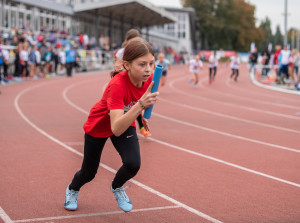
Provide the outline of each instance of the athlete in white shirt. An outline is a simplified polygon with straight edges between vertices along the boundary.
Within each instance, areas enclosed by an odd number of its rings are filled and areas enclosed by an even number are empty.
[[[195,88],[199,87],[197,86],[199,79],[199,73],[201,68],[202,70],[203,65],[202,61],[200,59],[199,55],[197,55],[193,58],[195,59],[191,59],[188,64],[189,68],[189,72],[191,73],[192,77],[190,81],[191,85],[192,83],[194,87]]]
[[[230,78],[233,78],[234,76],[234,79],[237,83],[237,79],[239,75],[239,68],[240,60],[236,51],[233,57],[232,55],[230,59],[231,59],[231,61],[230,66],[232,70],[232,75],[231,73]]]
[[[212,52],[208,60],[209,64],[209,84],[211,84],[215,79],[217,69],[219,58],[218,54],[217,56],[215,50],[214,52]]]

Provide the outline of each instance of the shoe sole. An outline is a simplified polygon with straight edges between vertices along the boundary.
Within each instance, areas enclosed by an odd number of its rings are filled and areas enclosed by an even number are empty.
[[[71,209],[64,207],[66,210],[71,211],[76,211],[77,209],[78,208],[74,209]]]

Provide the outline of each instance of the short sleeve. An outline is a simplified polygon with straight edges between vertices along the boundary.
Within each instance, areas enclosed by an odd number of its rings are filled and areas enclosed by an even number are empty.
[[[123,88],[120,84],[112,84],[110,87],[110,91],[108,95],[107,102],[107,104],[108,110],[119,109],[124,109],[124,92],[125,92]]]
[[[116,54],[116,57],[119,59],[123,60],[124,48],[122,48],[118,50]]]

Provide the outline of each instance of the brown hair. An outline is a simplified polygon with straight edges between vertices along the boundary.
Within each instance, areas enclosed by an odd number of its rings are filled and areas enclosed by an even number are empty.
[[[122,47],[125,47],[127,44],[128,40],[138,37],[140,37],[140,32],[136,29],[131,29],[128,31],[127,32],[125,36],[125,40],[122,44]]]
[[[139,38],[140,39],[133,40],[126,46],[124,51],[123,60],[124,61],[131,63],[133,61],[137,58],[141,57],[150,53],[154,56],[154,51],[150,44],[147,41],[143,39]],[[112,71],[111,73],[111,77],[113,77],[118,73],[120,73],[117,71]]]

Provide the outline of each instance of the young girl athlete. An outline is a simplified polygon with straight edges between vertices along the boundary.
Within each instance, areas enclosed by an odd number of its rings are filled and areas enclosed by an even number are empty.
[[[138,30],[134,29],[130,29],[126,34],[124,43],[122,45],[123,48],[119,49],[116,54],[115,57],[116,57],[115,66],[115,70],[120,72],[124,70],[123,63],[123,58],[124,50],[127,44],[129,44],[132,40],[139,39],[140,37],[140,33]],[[141,134],[146,138],[151,136],[151,133],[145,129],[143,124],[141,115],[140,114],[137,118],[138,123]]]
[[[197,83],[198,84],[199,79],[198,75],[199,76],[200,69],[202,69],[203,65],[202,61],[200,59],[199,55],[197,55],[193,58],[195,59],[191,59],[188,64],[189,72],[191,73],[192,77],[190,80],[190,83],[193,84],[194,88],[196,88],[198,87]]]
[[[113,77],[106,88],[101,100],[94,105],[91,110],[87,120],[83,127],[85,132],[84,155],[83,162],[80,170],[74,176],[73,181],[67,186],[64,206],[66,210],[77,210],[77,200],[80,188],[85,184],[94,178],[98,169],[103,148],[107,139],[110,138],[114,146],[120,155],[123,164],[116,174],[111,184],[110,188],[114,195],[117,201],[119,206],[123,211],[127,212],[132,210],[132,204],[125,192],[124,184],[136,175],[141,165],[139,144],[135,126],[135,119],[141,114],[144,109],[149,107],[155,103],[157,99],[158,93],[151,93],[153,72],[155,63],[153,50],[146,40],[138,39],[131,42],[126,46],[123,57],[123,63],[125,70],[119,73],[113,72]],[[148,125],[146,120],[144,124],[147,129]]]

